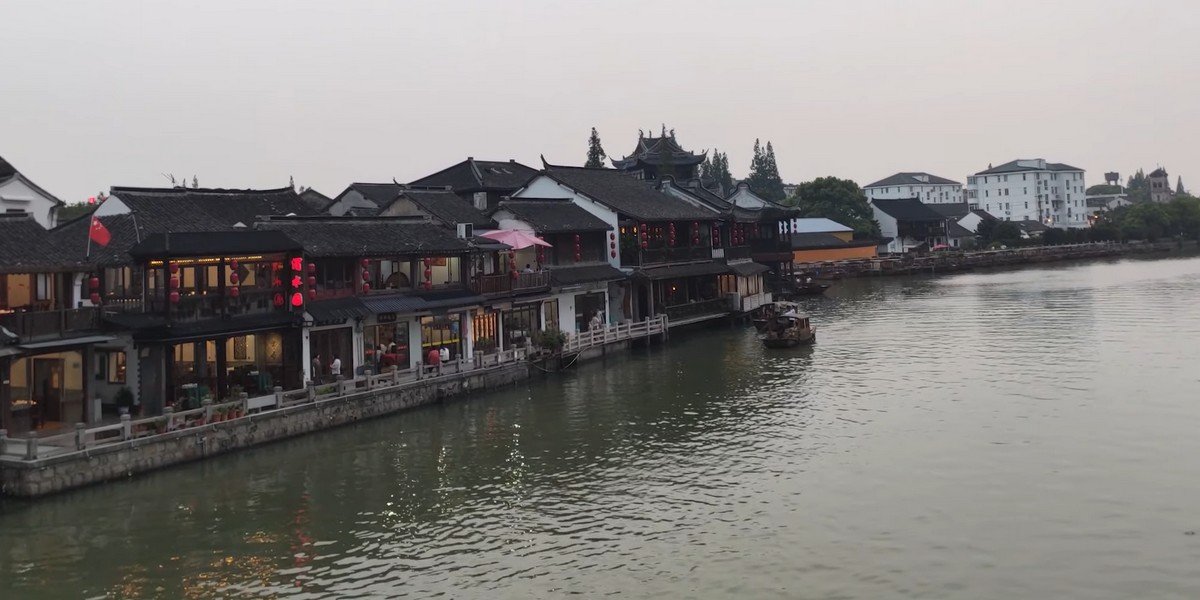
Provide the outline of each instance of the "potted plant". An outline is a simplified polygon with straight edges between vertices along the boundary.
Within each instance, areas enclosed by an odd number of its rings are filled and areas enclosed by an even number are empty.
[[[534,332],[532,339],[535,345],[544,350],[553,353],[559,352],[565,344],[567,340],[566,334],[557,328],[549,328],[544,331],[540,331]]]
[[[114,394],[114,402],[116,405],[120,415],[129,415],[134,405],[134,397],[132,391],[127,387],[122,387]]]
[[[479,352],[488,353],[493,353],[496,349],[496,343],[494,339],[490,338],[481,338],[475,342],[474,349]]]

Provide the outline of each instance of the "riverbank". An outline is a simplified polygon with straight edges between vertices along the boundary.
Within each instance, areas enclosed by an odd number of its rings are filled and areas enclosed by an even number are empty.
[[[1197,248],[1197,242],[1188,240],[1150,243],[1097,243],[1051,246],[1044,246],[968,252],[941,252],[931,255],[875,258],[795,264],[795,270],[798,275],[828,280],[855,277],[899,276],[903,275],[953,273],[983,268],[1031,265],[1062,261],[1160,253]]]
[[[7,438],[0,431],[0,494],[25,498],[34,498],[182,464],[423,406],[468,393],[499,389],[530,377],[529,350],[522,348],[479,357],[473,362],[463,361],[343,380],[335,384],[285,392],[277,387],[273,396],[213,404],[198,409],[135,420],[126,415],[118,423],[89,429],[80,425],[70,433],[41,437]]]

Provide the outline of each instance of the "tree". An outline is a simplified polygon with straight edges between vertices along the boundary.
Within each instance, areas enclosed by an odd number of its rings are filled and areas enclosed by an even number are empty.
[[[726,193],[730,192],[733,187],[733,180],[728,165],[728,159],[725,154],[714,149],[700,165],[700,177],[707,182],[711,181],[720,185],[722,190]]]
[[[782,181],[779,174],[772,144],[768,141],[765,151],[757,138],[754,147],[754,155],[749,173],[746,182],[755,193],[762,197],[775,202],[783,202],[786,198]]]
[[[1086,192],[1087,195],[1096,195],[1119,194],[1123,192],[1123,188],[1119,185],[1102,184],[1098,184],[1087,187]]]
[[[1134,175],[1129,177],[1126,191],[1131,201],[1136,202],[1148,202],[1150,198],[1149,182],[1142,169],[1139,168]]]
[[[857,184],[851,180],[845,180],[830,176],[819,178],[799,185],[797,193],[798,200],[797,207],[803,217],[824,217],[854,229],[855,237],[872,237],[876,238],[880,236],[878,223],[874,219],[874,215],[865,195]]]
[[[603,168],[605,165],[606,154],[602,147],[600,138],[595,127],[592,127],[590,136],[588,142],[587,160],[584,166],[590,168]]]
[[[1020,245],[1022,237],[1022,231],[1016,222],[1008,221],[997,221],[992,232],[992,237],[991,241],[1010,246]]]

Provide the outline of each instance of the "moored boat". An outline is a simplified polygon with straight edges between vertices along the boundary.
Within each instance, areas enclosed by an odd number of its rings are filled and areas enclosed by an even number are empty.
[[[774,317],[768,320],[759,338],[765,348],[790,348],[815,342],[815,330],[808,316],[793,310]]]

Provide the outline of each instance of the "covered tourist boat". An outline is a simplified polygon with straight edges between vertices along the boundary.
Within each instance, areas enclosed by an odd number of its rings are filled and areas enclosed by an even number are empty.
[[[812,326],[808,316],[792,310],[773,317],[768,320],[759,338],[766,348],[790,348],[815,342],[815,330]]]

